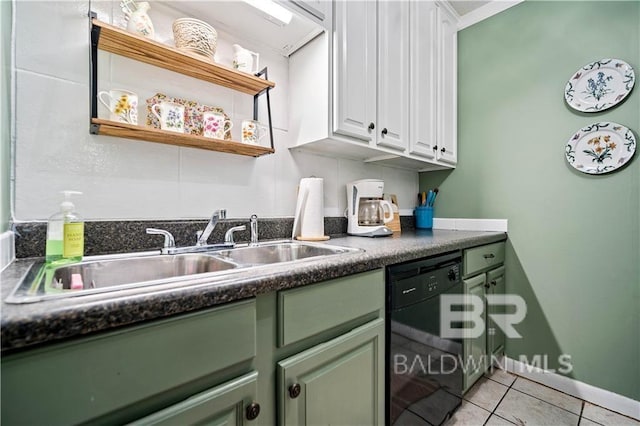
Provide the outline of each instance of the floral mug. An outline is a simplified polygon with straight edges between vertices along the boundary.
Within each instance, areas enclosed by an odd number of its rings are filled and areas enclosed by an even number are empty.
[[[138,116],[137,111],[138,101],[138,97],[135,93],[121,89],[111,89],[113,90],[99,92],[98,97],[100,101],[110,112],[109,120],[118,122],[132,124],[136,125]],[[108,103],[104,98],[104,97],[108,98]]]
[[[185,106],[172,102],[163,101],[153,105],[151,109],[153,114],[159,119],[161,129],[164,130],[180,133],[184,133],[185,123]]]
[[[230,130],[233,126],[232,120],[227,119],[223,113],[214,111],[203,112],[203,135],[209,138],[224,139],[225,132]]]
[[[255,120],[242,120],[242,142],[252,144],[258,144],[261,139],[267,135],[268,128],[259,122]]]

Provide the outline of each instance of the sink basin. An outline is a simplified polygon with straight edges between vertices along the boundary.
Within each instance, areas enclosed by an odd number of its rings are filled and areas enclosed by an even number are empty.
[[[143,256],[89,261],[59,266],[46,266],[41,263],[34,265],[21,284],[6,301],[10,303],[21,303],[59,296],[70,296],[92,292],[111,291],[120,288],[135,287],[154,284],[174,278],[198,274],[225,271],[237,268],[236,264],[208,254],[181,254],[169,255]],[[83,285],[82,289],[71,290],[72,274],[78,274],[82,277]]]
[[[288,241],[262,243],[258,245],[198,253],[163,255],[152,253],[129,255],[116,255],[88,258],[79,263],[56,266],[46,266],[43,262],[35,263],[23,279],[6,300],[7,303],[27,303],[50,299],[76,296],[139,287],[172,283],[180,284],[181,279],[207,273],[213,274],[212,279],[237,271],[259,266],[279,263],[301,261],[307,259],[362,251],[358,249],[319,244]],[[79,274],[82,279],[82,288],[71,289],[72,276]]]
[[[218,251],[215,255],[221,258],[244,266],[250,266],[270,264],[300,260],[315,257],[332,255],[351,252],[356,252],[360,251],[359,249],[313,244],[309,244],[294,242],[280,242],[278,243],[264,243],[260,245]]]

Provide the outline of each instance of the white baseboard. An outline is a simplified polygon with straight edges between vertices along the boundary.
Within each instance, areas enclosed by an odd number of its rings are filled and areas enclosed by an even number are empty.
[[[0,272],[14,260],[15,260],[15,244],[14,233],[10,230],[0,234]]]
[[[433,228],[436,229],[451,230],[474,231],[484,231],[507,232],[508,224],[508,219],[471,219],[449,218],[434,218],[433,223]]]
[[[604,389],[599,388],[577,380],[538,368],[510,358],[506,357],[504,365],[507,371],[526,378],[552,388],[570,395],[618,413],[640,420],[640,402]]]

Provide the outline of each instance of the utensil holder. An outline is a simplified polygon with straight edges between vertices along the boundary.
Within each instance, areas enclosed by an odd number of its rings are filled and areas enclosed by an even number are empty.
[[[416,228],[423,229],[432,229],[433,225],[433,207],[417,206],[414,211],[414,215],[416,220]]]

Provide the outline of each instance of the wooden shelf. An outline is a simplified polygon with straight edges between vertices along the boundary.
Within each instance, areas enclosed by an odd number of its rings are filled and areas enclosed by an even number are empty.
[[[269,88],[275,87],[275,83],[216,63],[196,54],[190,54],[152,40],[126,31],[93,18],[92,21],[93,25],[100,28],[100,32],[98,44],[98,49],[106,51],[169,70],[249,94],[255,95]]]
[[[91,123],[100,127],[96,134],[161,143],[177,146],[204,149],[214,151],[256,157],[276,152],[271,148],[232,141],[208,138],[189,134],[183,134],[146,127],[93,118]]]

